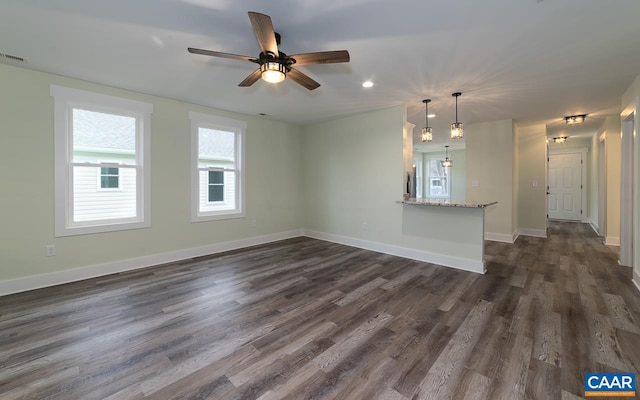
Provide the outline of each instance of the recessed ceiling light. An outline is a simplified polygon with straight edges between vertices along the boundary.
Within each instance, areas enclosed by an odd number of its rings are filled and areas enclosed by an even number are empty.
[[[366,81],[362,83],[362,86],[365,88],[369,88],[374,86],[374,83],[371,81]]]
[[[436,116],[436,114],[428,114],[427,117],[430,118],[435,118]]]

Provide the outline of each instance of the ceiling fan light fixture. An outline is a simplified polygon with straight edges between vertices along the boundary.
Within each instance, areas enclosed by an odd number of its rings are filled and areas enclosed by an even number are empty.
[[[285,80],[286,74],[286,69],[283,63],[275,62],[264,62],[260,67],[261,74],[261,78],[265,81],[271,83],[279,83]]]

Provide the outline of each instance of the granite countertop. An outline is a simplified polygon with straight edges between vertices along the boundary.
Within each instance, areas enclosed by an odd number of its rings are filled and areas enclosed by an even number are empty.
[[[451,202],[451,200],[447,199],[421,198],[409,198],[409,199],[397,201],[397,203],[405,204],[410,205],[433,206],[453,207],[468,208],[485,208],[491,205],[497,204],[498,201],[477,203],[469,202],[459,203],[461,202]]]

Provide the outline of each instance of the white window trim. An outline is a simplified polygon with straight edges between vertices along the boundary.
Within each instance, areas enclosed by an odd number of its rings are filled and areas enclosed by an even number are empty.
[[[153,104],[75,89],[51,85],[50,94],[54,99],[54,145],[55,159],[54,163],[55,193],[55,236],[58,237],[144,228],[151,227],[150,182],[150,116],[153,111]],[[73,185],[71,125],[72,121],[71,111],[74,107],[135,117],[137,122],[137,131],[141,133],[137,135],[136,152],[137,166],[120,165],[119,168],[132,167],[137,169],[137,217],[133,218],[104,220],[75,223],[71,220],[73,213]],[[81,163],[80,165],[94,166],[89,163]]]
[[[191,121],[191,222],[198,222],[219,220],[245,217],[245,155],[245,140],[246,122],[192,111],[188,113]],[[236,190],[236,201],[237,207],[233,210],[209,211],[201,212],[199,209],[199,165],[198,161],[199,153],[199,148],[198,144],[200,127],[216,130],[226,131],[235,133],[236,179],[235,192]],[[209,168],[212,170],[225,170],[218,168]]]

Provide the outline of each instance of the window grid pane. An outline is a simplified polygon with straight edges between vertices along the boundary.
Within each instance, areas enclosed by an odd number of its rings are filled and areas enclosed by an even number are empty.
[[[209,183],[208,202],[220,202],[224,201],[224,171],[209,171]]]
[[[100,167],[100,189],[119,189],[119,168],[104,167]]]

